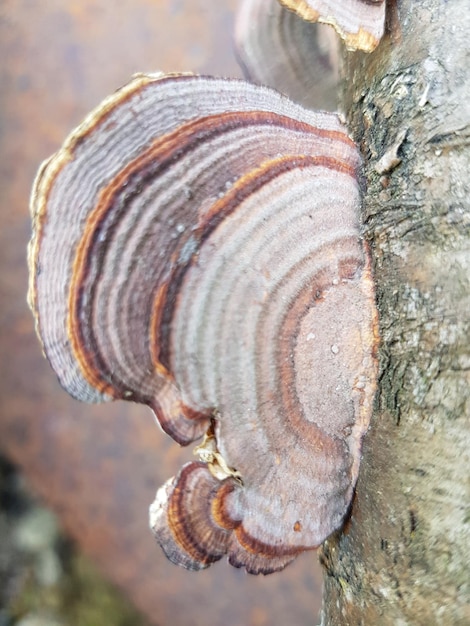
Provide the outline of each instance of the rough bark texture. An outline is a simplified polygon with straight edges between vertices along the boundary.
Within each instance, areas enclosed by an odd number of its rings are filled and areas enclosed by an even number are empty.
[[[362,466],[350,522],[344,532],[325,543],[322,555],[326,576],[323,618],[324,626],[349,625],[461,625],[470,623],[470,508],[469,470],[470,358],[470,176],[470,13],[467,0],[402,0],[388,8],[395,13],[390,35],[371,56],[356,52],[346,59],[344,105],[351,130],[363,150],[367,188],[364,206],[365,229],[374,259],[381,328],[381,376],[375,417],[365,443]]]

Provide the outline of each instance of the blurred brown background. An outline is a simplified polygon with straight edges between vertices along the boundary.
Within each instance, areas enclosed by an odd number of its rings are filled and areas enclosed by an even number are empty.
[[[320,576],[315,553],[305,554],[280,574],[254,578],[222,561],[201,573],[189,573],[169,563],[156,546],[148,528],[147,511],[157,489],[189,455],[162,434],[146,408],[123,403],[99,406],[85,406],[69,398],[60,388],[53,373],[41,354],[25,299],[27,287],[26,247],[30,231],[28,196],[38,164],[57,149],[66,135],[98,101],[127,81],[137,71],[193,71],[220,75],[241,76],[232,49],[233,15],[237,4],[236,0],[122,0],[115,3],[91,0],[69,1],[3,0],[0,4],[0,281],[0,450],[21,467],[30,485],[57,513],[65,529],[108,578],[118,585],[154,625],[299,625],[316,624],[320,602]]]

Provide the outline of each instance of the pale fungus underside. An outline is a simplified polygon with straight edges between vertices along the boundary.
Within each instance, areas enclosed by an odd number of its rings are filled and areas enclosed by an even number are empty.
[[[307,21],[324,23],[333,26],[349,50],[361,50],[365,52],[372,52],[378,44],[384,33],[385,27],[385,14],[386,4],[385,0],[279,0],[281,4],[295,12]]]

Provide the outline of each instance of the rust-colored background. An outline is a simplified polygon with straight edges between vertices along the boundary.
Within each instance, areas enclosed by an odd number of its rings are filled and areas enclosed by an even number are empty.
[[[51,369],[42,357],[25,299],[27,287],[26,247],[30,231],[28,196],[38,163],[57,149],[66,135],[94,105],[138,71],[166,71],[189,70],[223,75],[240,76],[232,48],[233,13],[237,4],[235,0],[123,0],[118,2],[50,0],[4,0],[0,4],[0,267],[0,444],[3,451],[22,468],[30,484],[59,515],[65,529],[110,579],[121,587],[152,624],[177,626],[196,625],[301,625],[316,624],[320,601],[320,576],[315,553],[305,554],[280,574],[254,578],[222,561],[202,573],[189,573],[169,563],[155,544],[148,528],[147,510],[158,486],[166,480],[188,455],[161,433],[146,408],[123,403],[98,406],[86,406],[69,398],[60,388]]]

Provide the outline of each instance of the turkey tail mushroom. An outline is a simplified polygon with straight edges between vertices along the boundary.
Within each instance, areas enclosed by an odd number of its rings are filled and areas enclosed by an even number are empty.
[[[235,36],[237,56],[247,78],[256,83],[267,85],[275,88],[306,107],[330,110],[336,110],[337,92],[339,77],[338,39],[333,30],[326,26],[305,21],[300,16],[284,7],[276,0],[244,0],[237,13]]]
[[[369,424],[376,381],[377,318],[368,255],[360,237],[359,153],[335,114],[310,112],[274,91],[240,81],[185,75],[140,75],[100,105],[68,138],[61,150],[41,167],[31,196],[34,230],[29,251],[30,275],[29,299],[46,355],[65,389],[78,399],[94,402],[120,398],[145,404],[154,410],[163,429],[182,445],[208,434],[197,450],[199,460],[186,466],[159,491],[151,516],[156,537],[171,560],[191,569],[201,569],[227,553],[231,563],[257,574],[281,569],[301,551],[315,547],[343,523],[357,479],[362,437]]]
[[[349,50],[361,50],[365,52],[372,52],[377,46],[384,33],[385,27],[385,16],[386,4],[385,0],[279,0],[284,6],[295,12],[304,19],[311,22],[320,22],[333,26]]]

